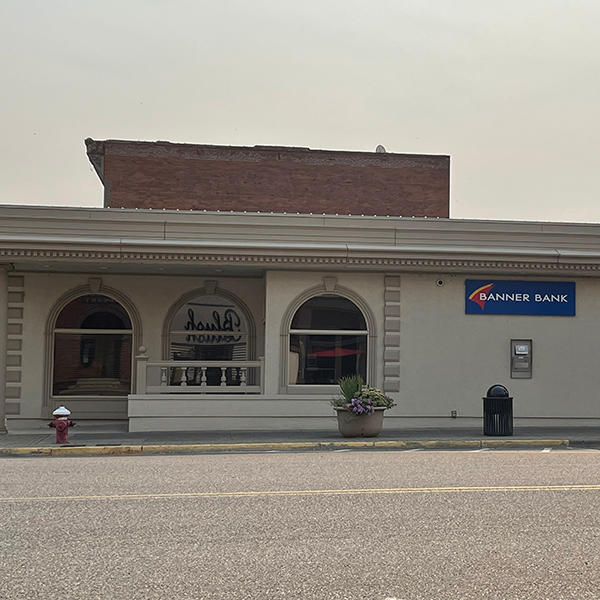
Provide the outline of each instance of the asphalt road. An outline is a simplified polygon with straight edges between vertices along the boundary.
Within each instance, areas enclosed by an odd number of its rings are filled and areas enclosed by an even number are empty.
[[[13,599],[269,599],[434,600],[457,599],[600,599],[600,452],[592,450],[447,452],[436,451],[291,453],[79,458],[8,458],[0,460],[0,598]]]

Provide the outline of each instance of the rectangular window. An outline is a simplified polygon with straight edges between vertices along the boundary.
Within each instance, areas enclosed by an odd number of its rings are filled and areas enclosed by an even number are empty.
[[[57,333],[55,335],[54,358],[54,373],[52,395],[59,396],[126,396],[131,391],[131,371],[132,349],[131,334],[69,333]]]
[[[338,384],[340,378],[356,374],[360,375],[366,380],[367,335],[336,335],[304,334],[291,334],[290,339],[290,351],[297,354],[298,369],[295,384],[319,384],[323,385]]]

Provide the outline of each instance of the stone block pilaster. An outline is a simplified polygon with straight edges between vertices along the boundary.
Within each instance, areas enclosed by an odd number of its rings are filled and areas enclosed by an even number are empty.
[[[8,312],[8,270],[6,266],[0,264],[0,432],[6,432],[5,420],[6,410],[6,383],[7,361]]]
[[[384,391],[391,394],[399,392],[400,388],[400,352],[401,298],[400,276],[396,276],[386,275],[384,279]]]
[[[20,275],[9,275],[7,285],[7,326],[6,349],[5,412],[7,416],[21,414],[21,394],[22,372],[24,367],[22,357],[24,314],[24,277]]]

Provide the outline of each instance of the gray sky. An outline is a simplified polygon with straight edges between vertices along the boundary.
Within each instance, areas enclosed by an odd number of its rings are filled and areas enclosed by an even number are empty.
[[[102,206],[102,187],[86,158],[83,141],[85,137],[237,145],[274,144],[316,148],[372,151],[381,143],[391,152],[451,154],[451,217],[583,221],[600,221],[599,141],[600,137],[600,2],[596,0],[358,0],[103,0],[1,0],[3,92],[0,203]]]

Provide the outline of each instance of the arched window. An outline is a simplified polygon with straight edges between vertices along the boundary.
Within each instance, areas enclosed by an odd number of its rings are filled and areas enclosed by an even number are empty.
[[[368,331],[364,316],[358,307],[349,299],[336,295],[321,295],[310,298],[297,310],[292,320],[290,330],[290,356],[289,375],[291,384],[316,384],[320,385],[337,384],[341,377],[357,374],[367,379],[367,353]]]
[[[217,294],[204,294],[191,298],[178,308],[169,326],[169,356],[170,360],[205,361],[244,361],[249,359],[249,324],[242,308],[231,299]],[[221,368],[211,368],[206,369],[207,385],[218,385],[221,381]],[[190,369],[188,376],[188,385],[199,385],[201,381],[201,369]],[[228,368],[226,376],[228,385],[235,385],[240,383],[238,369]],[[176,378],[180,375],[173,369],[172,378]]]
[[[87,294],[74,299],[63,308],[57,318],[53,333],[54,337],[54,350],[52,392],[53,396],[127,396],[131,389],[132,353],[132,326],[130,317],[119,303],[106,295],[98,294]]]

